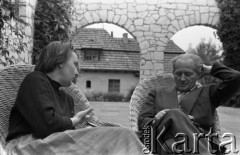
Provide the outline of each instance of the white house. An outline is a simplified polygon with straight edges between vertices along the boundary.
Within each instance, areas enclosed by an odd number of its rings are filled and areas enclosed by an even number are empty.
[[[80,67],[81,72],[77,80],[77,84],[83,92],[113,92],[120,93],[126,96],[131,88],[135,88],[135,87],[139,82],[140,60],[140,50],[138,42],[134,39],[128,38],[127,34],[123,34],[123,38],[114,38],[112,33],[111,36],[107,31],[103,29],[89,28],[82,28],[84,29],[79,29],[77,34],[74,39],[73,44],[75,51],[79,57]],[[177,55],[184,53],[184,51],[177,46],[172,40],[168,44],[164,53],[164,72],[170,72],[171,68],[170,63],[170,59]]]

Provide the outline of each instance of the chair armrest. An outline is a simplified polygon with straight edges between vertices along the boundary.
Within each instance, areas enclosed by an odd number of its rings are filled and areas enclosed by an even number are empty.
[[[67,93],[73,97],[74,101],[74,107],[75,113],[79,112],[80,111],[85,110],[91,107],[90,103],[89,102],[81,90],[73,83],[72,82],[71,86],[64,88],[60,88],[63,90]],[[91,112],[89,115],[91,116],[88,118],[82,123],[76,126],[77,129],[86,127],[87,126],[87,122],[90,122],[97,125],[98,126],[105,126],[120,127],[121,125],[110,122],[102,122],[98,119],[94,113],[95,112]]]

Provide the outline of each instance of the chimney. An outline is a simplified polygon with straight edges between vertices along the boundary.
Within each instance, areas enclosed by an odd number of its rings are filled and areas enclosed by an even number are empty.
[[[111,31],[111,37],[113,37],[113,31]]]
[[[128,44],[128,33],[123,33],[123,42],[124,44]]]

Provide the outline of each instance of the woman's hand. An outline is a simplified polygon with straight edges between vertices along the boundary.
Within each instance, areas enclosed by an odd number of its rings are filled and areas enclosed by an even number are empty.
[[[74,117],[71,118],[71,119],[73,126],[75,126],[80,123],[84,122],[88,115],[89,114],[94,110],[92,108],[88,108],[90,109],[87,109],[83,111],[81,111],[75,114]]]

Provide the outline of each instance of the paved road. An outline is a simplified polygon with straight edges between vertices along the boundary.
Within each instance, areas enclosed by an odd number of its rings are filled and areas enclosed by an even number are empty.
[[[220,122],[222,133],[232,133],[236,138],[237,147],[240,151],[240,109],[225,107],[219,107],[218,109],[220,120]],[[229,138],[225,138],[222,140],[226,141],[230,139]],[[230,155],[234,155],[233,153]],[[240,153],[240,152],[238,153],[239,155]]]
[[[124,126],[129,127],[129,119],[128,121],[129,113],[129,103],[125,102],[92,102],[90,103],[94,109],[95,114],[97,115],[100,120],[112,122],[120,124]],[[222,133],[226,133],[228,132],[232,133],[236,136],[237,140],[237,148],[239,148],[240,150],[240,109],[237,109],[225,107],[221,107],[217,109],[219,114],[221,124],[222,132]],[[227,141],[226,137],[224,140]],[[233,154],[231,155],[235,155],[237,154]]]

